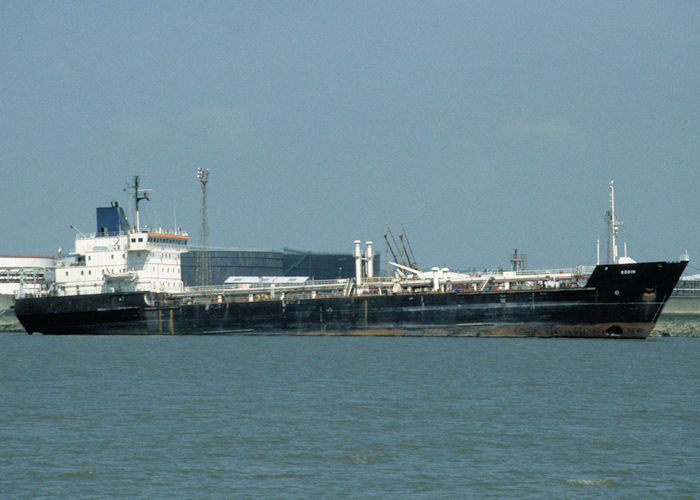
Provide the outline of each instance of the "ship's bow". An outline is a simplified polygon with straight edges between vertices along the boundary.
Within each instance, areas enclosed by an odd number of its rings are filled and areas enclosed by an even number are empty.
[[[601,306],[598,310],[601,323],[610,323],[606,333],[612,336],[644,338],[650,333],[661,312],[687,265],[687,261],[679,262],[653,262],[597,265],[585,286],[596,289],[596,302]],[[608,318],[607,310],[611,312]]]

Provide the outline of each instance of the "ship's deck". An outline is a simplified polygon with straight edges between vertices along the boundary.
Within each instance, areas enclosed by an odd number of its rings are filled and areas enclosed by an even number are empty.
[[[168,300],[190,303],[216,303],[236,301],[295,300],[331,297],[378,295],[391,295],[420,292],[431,293],[458,292],[468,293],[473,292],[538,290],[562,288],[582,288],[594,267],[578,267],[574,269],[561,270],[486,272],[463,275],[458,279],[441,279],[437,280],[432,277],[385,277],[365,278],[358,286],[353,279],[319,280],[302,283],[279,284],[259,283],[209,286],[205,287],[188,287],[182,292],[169,295]]]

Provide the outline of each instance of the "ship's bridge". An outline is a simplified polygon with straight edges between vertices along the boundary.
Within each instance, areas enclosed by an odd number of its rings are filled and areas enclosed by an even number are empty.
[[[156,247],[183,252],[187,252],[187,243],[189,238],[188,234],[182,231],[166,231],[161,228],[156,229],[129,233],[128,240],[128,251],[135,251],[150,250]]]

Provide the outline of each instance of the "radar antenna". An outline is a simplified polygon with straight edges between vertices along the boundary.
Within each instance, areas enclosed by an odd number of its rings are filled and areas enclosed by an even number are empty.
[[[139,211],[139,202],[143,200],[150,201],[149,196],[150,189],[139,189],[139,176],[134,176],[133,184],[127,184],[127,187],[123,190],[127,192],[133,189],[133,196],[135,203],[135,218],[136,220],[135,229],[137,232],[140,230]]]

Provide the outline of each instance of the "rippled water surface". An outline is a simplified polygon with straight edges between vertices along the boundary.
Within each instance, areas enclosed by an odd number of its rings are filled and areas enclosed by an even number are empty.
[[[0,444],[0,497],[115,497],[454,498],[475,496],[618,497],[700,497],[700,340],[691,338],[651,338],[644,341],[541,339],[204,337],[50,337],[2,334],[0,338]]]

